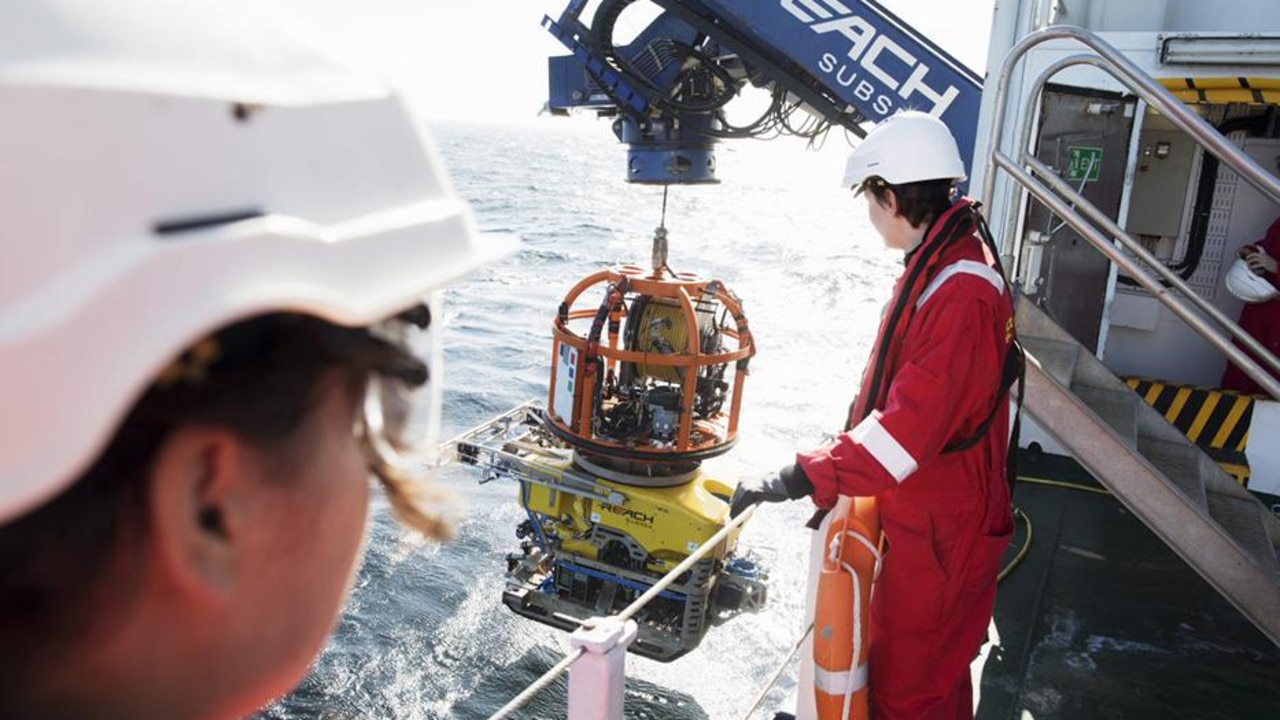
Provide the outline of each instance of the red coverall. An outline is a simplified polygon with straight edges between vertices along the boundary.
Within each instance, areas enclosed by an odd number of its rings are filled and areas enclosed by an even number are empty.
[[[912,295],[892,337],[885,337],[890,311],[886,312],[853,415],[855,421],[864,415],[863,403],[872,403],[872,413],[829,445],[796,457],[814,487],[813,502],[826,509],[841,495],[876,496],[888,550],[872,597],[868,668],[871,715],[874,720],[973,718],[969,666],[985,637],[993,608],[998,568],[1013,530],[1006,466],[1009,428],[1006,397],[1000,386],[1002,365],[1014,332],[1011,295],[975,229],[968,199],[961,199],[933,224],[921,245],[907,257],[907,267],[895,287],[891,310],[905,291]],[[944,446],[972,437],[998,402],[1000,407],[982,439],[967,449],[943,454]],[[869,396],[876,356],[888,352],[879,398]],[[923,279],[904,289],[905,280],[920,263],[925,263]],[[943,238],[945,222],[959,212],[958,224]],[[939,249],[928,259],[924,250],[935,242]]]
[[[1241,313],[1238,324],[1268,349],[1272,354],[1280,356],[1280,297],[1260,303],[1246,304]],[[1223,388],[1246,393],[1263,394],[1264,390],[1241,370],[1229,361],[1221,383]],[[1280,218],[1276,219],[1268,229],[1264,237],[1255,244],[1271,257],[1280,260]],[[1276,273],[1267,273],[1263,277],[1274,286],[1280,287]]]

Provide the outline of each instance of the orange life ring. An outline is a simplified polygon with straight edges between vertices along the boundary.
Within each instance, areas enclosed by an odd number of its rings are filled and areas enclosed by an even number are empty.
[[[818,582],[813,635],[814,685],[817,715],[820,720],[865,720],[869,716],[867,673],[869,604],[873,582],[878,573],[880,558],[879,548],[880,526],[874,498],[841,496],[832,511],[825,539],[825,548]]]

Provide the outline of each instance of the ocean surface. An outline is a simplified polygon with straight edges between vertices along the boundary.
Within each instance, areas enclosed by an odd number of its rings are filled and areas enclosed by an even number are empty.
[[[666,214],[672,268],[722,280],[741,298],[758,346],[745,389],[738,446],[706,464],[709,473],[728,482],[776,471],[801,450],[840,428],[901,257],[884,249],[866,219],[865,206],[837,187],[847,143],[834,133],[820,152],[794,140],[740,141],[718,149],[719,186],[671,187]],[[545,398],[550,364],[552,317],[565,292],[581,277],[615,263],[649,264],[652,234],[662,215],[662,188],[623,183],[626,153],[604,121],[548,119],[524,126],[439,124],[431,128],[458,192],[471,203],[484,232],[514,234],[522,241],[518,253],[452,287],[446,294],[444,436],[456,434],[531,398]],[[451,466],[439,478],[454,491],[457,537],[444,545],[417,540],[395,527],[382,500],[375,498],[367,553],[336,631],[298,690],[262,712],[260,718],[487,718],[566,654],[568,634],[517,616],[501,604],[505,555],[519,546],[513,530],[522,518],[513,482],[478,483],[479,475]],[[668,665],[629,655],[626,715],[628,719],[741,719],[757,691],[800,637],[810,506],[804,501],[764,507],[745,528],[740,543],[768,558],[771,584],[767,608],[712,628],[698,649]],[[565,718],[563,679],[515,715],[522,718]],[[771,718],[795,685],[793,667],[753,717]]]

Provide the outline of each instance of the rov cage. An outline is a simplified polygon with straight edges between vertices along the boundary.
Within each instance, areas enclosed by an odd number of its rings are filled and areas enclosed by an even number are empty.
[[[649,273],[634,265],[619,265],[584,278],[567,293],[554,322],[551,378],[546,416],[549,430],[577,450],[581,459],[625,473],[633,483],[640,475],[659,485],[663,476],[674,478],[686,474],[705,459],[727,452],[735,443],[744,382],[755,347],[740,301],[721,281],[660,269]],[[597,287],[602,300],[593,306],[578,302]]]
[[[516,529],[521,551],[509,554],[503,603],[518,614],[572,632],[588,617],[610,615],[626,607],[725,527],[732,488],[702,470],[702,460],[727,452],[735,442],[744,381],[755,347],[739,299],[720,282],[671,272],[655,252],[655,271],[624,264],[588,276],[569,290],[553,322],[552,366],[546,410],[528,402],[452,440],[443,453],[482,471],[482,482],[499,478],[517,479],[527,520]],[[671,661],[697,646],[710,626],[765,605],[769,571],[753,552],[739,553],[737,527],[700,562],[635,614],[639,631],[630,651],[661,661]]]

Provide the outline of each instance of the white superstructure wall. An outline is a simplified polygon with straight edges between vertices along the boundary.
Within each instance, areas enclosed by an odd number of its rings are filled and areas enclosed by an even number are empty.
[[[1276,0],[1231,0],[1227,2],[1207,2],[1203,0],[1066,0],[1056,3],[1057,12],[1049,21],[1055,24],[1077,25],[1097,32],[1170,31],[1175,32],[1280,32],[1280,19],[1275,15]]]

